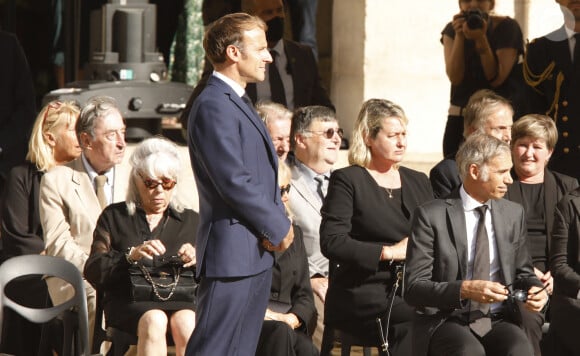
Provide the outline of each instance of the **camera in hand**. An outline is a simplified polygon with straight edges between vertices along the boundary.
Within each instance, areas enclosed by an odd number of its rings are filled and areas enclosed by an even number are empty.
[[[528,295],[527,291],[521,289],[517,289],[510,293],[508,297],[508,298],[512,298],[515,301],[519,301],[523,303],[524,303],[527,301]]]
[[[487,20],[487,14],[478,9],[474,9],[466,11],[465,11],[463,15],[467,24],[468,28],[472,30],[483,28],[484,22],[484,20]]]

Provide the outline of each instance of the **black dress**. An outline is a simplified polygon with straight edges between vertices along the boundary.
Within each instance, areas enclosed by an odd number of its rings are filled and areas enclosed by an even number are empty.
[[[366,169],[359,166],[352,166],[334,171],[331,177],[327,195],[322,208],[322,221],[320,231],[321,252],[331,261],[330,281],[325,303],[325,324],[357,336],[361,340],[380,345],[376,317],[384,318],[387,312],[389,295],[395,279],[394,265],[383,261],[379,261],[383,245],[393,245],[410,235],[412,213],[417,206],[432,199],[433,195],[429,181],[425,174],[403,167],[399,169],[402,185],[401,189],[387,190],[379,186]],[[410,321],[414,313],[412,308],[404,302],[400,296],[396,296],[391,317],[392,330],[389,335],[392,355],[407,355],[410,351]]]
[[[90,255],[86,263],[84,271],[85,278],[89,281],[102,296],[102,305],[108,325],[136,335],[139,318],[147,311],[153,309],[160,309],[168,312],[185,309],[194,309],[194,303],[169,301],[163,302],[133,302],[130,298],[129,280],[128,269],[131,265],[126,261],[125,254],[128,248],[142,244],[145,240],[156,239],[161,240],[166,248],[165,257],[174,256],[183,244],[188,242],[195,246],[195,241],[198,219],[197,213],[189,209],[179,212],[170,207],[166,210],[163,218],[156,229],[150,231],[143,209],[137,208],[135,214],[129,215],[126,202],[111,204],[103,211],[97,223]]]

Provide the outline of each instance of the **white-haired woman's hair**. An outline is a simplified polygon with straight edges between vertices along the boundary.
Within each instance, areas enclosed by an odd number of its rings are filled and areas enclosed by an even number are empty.
[[[181,163],[178,149],[176,144],[163,137],[152,137],[141,142],[135,149],[129,160],[131,167],[131,171],[126,199],[128,210],[130,215],[134,215],[136,207],[141,205],[141,198],[137,186],[137,179],[141,179],[140,174],[144,176],[156,179],[167,178],[177,181],[181,168]],[[169,205],[174,209],[179,212],[183,211],[184,207],[178,200],[177,194],[173,194]]]

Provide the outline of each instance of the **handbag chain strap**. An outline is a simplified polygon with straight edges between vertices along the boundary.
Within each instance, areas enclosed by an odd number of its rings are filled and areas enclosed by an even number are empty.
[[[166,301],[170,300],[174,293],[177,287],[180,277],[181,267],[172,266],[174,274],[173,277],[173,282],[168,284],[162,284],[154,281],[150,273],[144,266],[140,264],[139,266],[146,280],[152,285],[154,294],[158,298],[162,301]],[[158,288],[168,288],[170,287],[171,289],[169,293],[166,297],[161,296],[159,292]]]

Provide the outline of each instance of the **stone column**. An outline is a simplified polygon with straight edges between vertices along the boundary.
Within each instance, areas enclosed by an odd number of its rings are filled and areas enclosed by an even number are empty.
[[[336,107],[339,121],[349,138],[360,106],[364,99],[365,69],[366,25],[366,0],[334,0],[333,6],[332,35],[332,63],[331,98]]]
[[[530,0],[514,0],[514,8],[515,18],[519,23],[523,33],[523,38],[525,39],[529,38],[529,18],[530,4]]]

